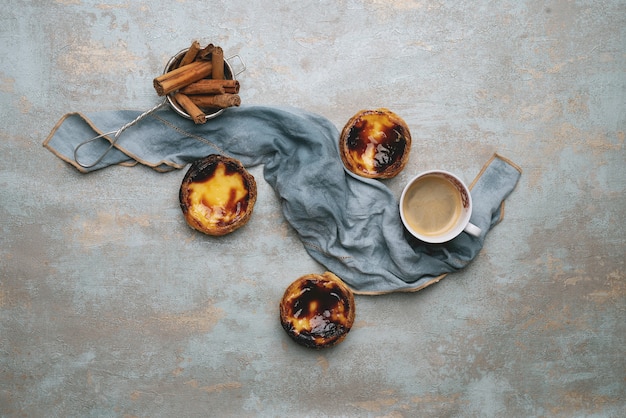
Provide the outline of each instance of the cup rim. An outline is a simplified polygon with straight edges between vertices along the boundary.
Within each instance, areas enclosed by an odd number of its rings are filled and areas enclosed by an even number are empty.
[[[470,190],[466,183],[455,174],[443,169],[431,169],[419,173],[413,177],[407,182],[402,191],[399,203],[399,211],[402,223],[405,229],[415,237],[421,241],[428,243],[438,244],[447,242],[455,238],[462,233],[469,222],[472,214],[473,204]],[[454,228],[449,231],[444,235],[434,236],[425,236],[412,229],[406,220],[403,209],[406,194],[410,188],[418,179],[430,174],[440,174],[449,176],[455,179],[464,189],[467,195],[468,206],[463,211],[461,219]]]

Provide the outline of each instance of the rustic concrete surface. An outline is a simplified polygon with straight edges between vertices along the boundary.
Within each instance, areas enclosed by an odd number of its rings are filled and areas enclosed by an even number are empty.
[[[626,4],[622,1],[511,0],[499,1],[342,0],[336,1],[89,1],[85,0],[7,1],[0,10],[0,231],[0,416],[469,416],[619,417],[626,410],[626,321],[625,246]],[[317,352],[299,348],[288,340],[277,320],[277,303],[285,287],[300,275],[324,270],[310,259],[281,216],[276,196],[262,179],[260,167],[251,170],[259,180],[259,199],[254,217],[244,229],[218,240],[198,235],[185,226],[176,201],[183,172],[159,174],[144,168],[112,168],[84,176],[60,161],[40,145],[62,114],[76,110],[147,109],[157,102],[151,83],[169,57],[195,39],[222,45],[229,54],[240,54],[248,66],[241,78],[243,101],[256,104],[289,104],[325,115],[340,127],[359,109],[387,106],[405,118],[415,138],[410,166],[388,185],[399,195],[403,183],[421,169],[448,168],[470,181],[493,152],[499,152],[524,168],[521,183],[507,202],[505,221],[492,231],[480,256],[470,267],[419,293],[357,298],[357,323],[347,340],[333,350]]]

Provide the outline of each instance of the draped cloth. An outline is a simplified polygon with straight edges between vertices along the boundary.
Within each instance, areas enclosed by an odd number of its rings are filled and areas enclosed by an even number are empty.
[[[114,148],[93,168],[85,169],[74,162],[74,149],[80,142],[104,132],[113,131],[137,117],[141,112],[127,110],[89,113],[70,113],[63,116],[42,144],[57,156],[85,173],[113,165],[144,165],[163,172],[183,168],[192,161],[216,153],[238,159],[247,167],[263,165],[263,176],[279,197],[283,215],[296,232],[309,255],[348,284],[358,294],[379,294],[400,291],[416,291],[438,281],[446,275],[464,268],[477,256],[489,231],[503,219],[504,200],[514,189],[521,175],[521,168],[496,153],[487,161],[470,186],[474,206],[471,221],[483,230],[480,238],[463,233],[445,244],[425,244],[414,238],[404,229],[399,214],[398,199],[383,182],[357,176],[345,169],[339,156],[337,128],[326,118],[298,108],[259,106],[242,106],[228,109],[219,116],[202,124],[195,124],[166,108],[156,111],[122,133]],[[85,163],[93,162],[109,147],[110,136],[79,148],[78,158]]]

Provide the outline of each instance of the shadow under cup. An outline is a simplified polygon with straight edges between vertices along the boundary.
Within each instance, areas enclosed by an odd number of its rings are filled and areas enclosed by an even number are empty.
[[[405,228],[414,236],[422,241],[429,243],[442,243],[451,240],[464,231],[474,236],[478,236],[482,233],[479,228],[469,222],[472,211],[472,199],[468,188],[459,178],[451,173],[441,170],[430,170],[417,175],[405,187],[400,198],[400,215]]]

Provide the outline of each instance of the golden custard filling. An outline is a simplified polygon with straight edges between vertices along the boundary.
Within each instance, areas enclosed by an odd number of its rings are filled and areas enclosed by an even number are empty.
[[[292,335],[307,341],[312,345],[319,345],[338,338],[350,330],[350,304],[344,291],[333,281],[313,279],[302,280],[297,286],[292,286],[285,296],[283,307],[288,332]]]
[[[194,181],[189,184],[188,211],[190,215],[200,223],[208,226],[227,225],[239,219],[245,212],[248,190],[243,176],[238,172],[229,172],[224,162],[218,162],[212,174],[202,181]]]
[[[349,156],[359,169],[370,174],[375,174],[381,172],[401,158],[405,150],[407,143],[404,130],[399,124],[389,118],[385,113],[373,112],[360,116],[350,131],[347,140]]]

